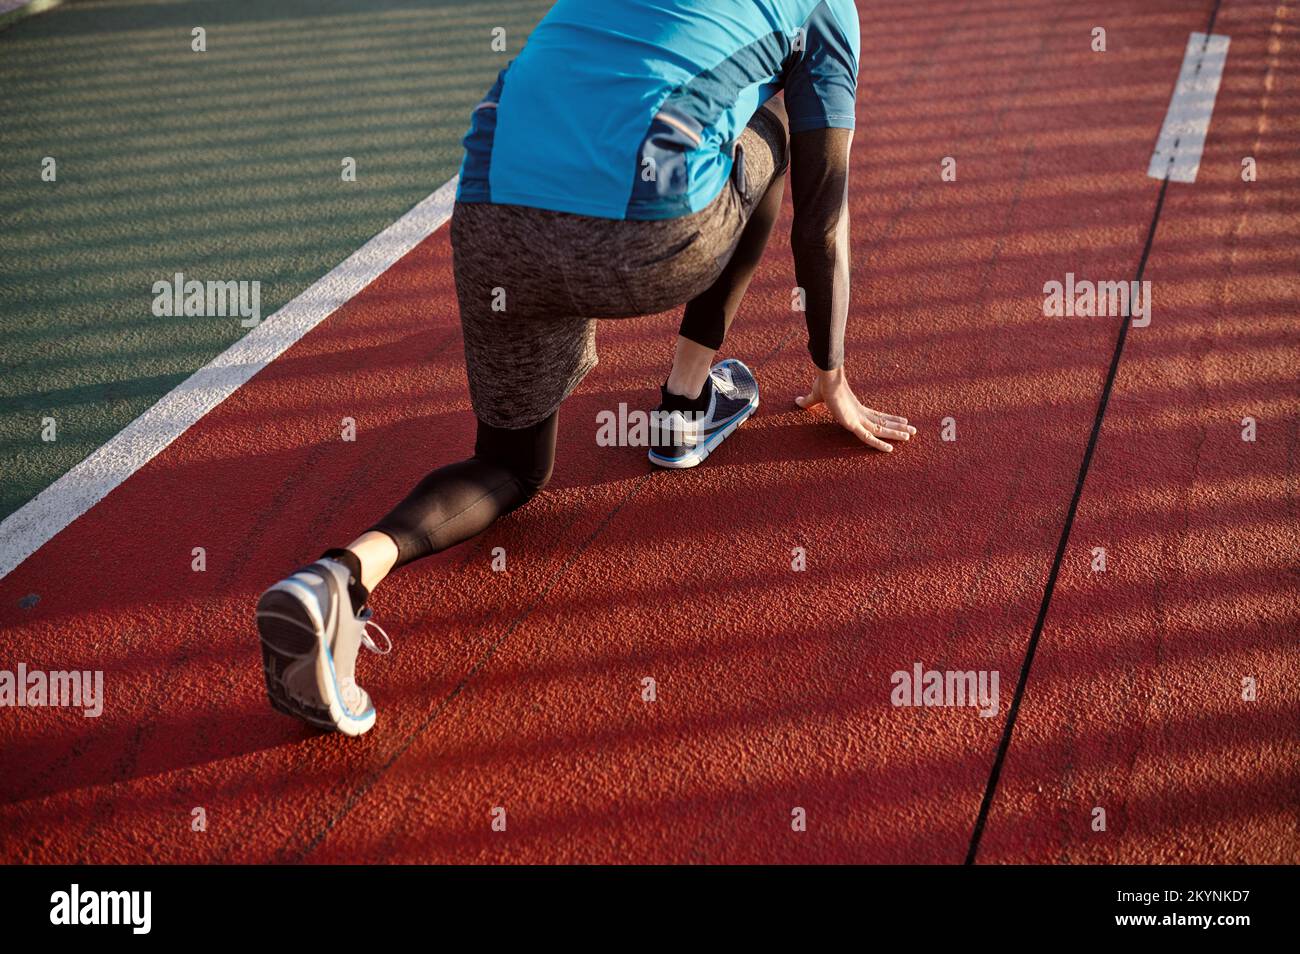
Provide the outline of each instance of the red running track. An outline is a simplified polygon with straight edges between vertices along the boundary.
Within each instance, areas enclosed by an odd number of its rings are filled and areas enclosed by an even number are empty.
[[[922,2],[867,5],[854,184],[855,303],[849,341],[852,379],[872,404],[909,415],[922,433],[890,457],[865,451],[832,425],[793,407],[811,372],[790,300],[789,247],[776,240],[726,350],[751,362],[764,388],[763,408],[701,469],[651,473],[640,451],[596,446],[596,413],[651,402],[671,345],[671,315],[601,324],[601,365],[563,410],[557,479],[537,500],[472,543],[400,573],[372,601],[398,648],[361,671],[381,716],[362,740],[316,735],[266,706],[251,608],[263,586],[369,523],[429,469],[468,452],[471,434],[445,231],[436,234],[0,583],[6,664],[106,670],[108,705],[98,720],[56,709],[8,709],[0,720],[0,858],[7,861],[688,862],[962,862],[991,789],[977,861],[1296,861],[1296,298],[1296,24],[1269,4],[1225,2],[1217,29],[1234,39],[1199,183],[1169,186],[1145,276],[1156,282],[1154,323],[1130,333],[1011,737],[1006,724],[1116,347],[1116,319],[1043,319],[1042,283],[1065,275],[1126,281],[1138,266],[1162,186],[1144,174],[1189,32],[1205,28],[1211,4],[1108,3],[1085,15],[1068,4]],[[892,707],[890,674],[918,662],[931,669],[998,670],[1000,711]],[[1249,412],[1261,421],[1258,442],[1240,442],[1238,421]],[[1240,155],[1259,157],[1260,181],[1239,182]],[[1109,52],[1089,51],[1091,27],[1107,27]],[[1090,573],[1091,547],[1108,548],[1107,573]],[[1259,699],[1240,702],[1241,676],[1258,677]],[[958,159],[957,182],[939,181],[942,157]],[[207,548],[207,573],[190,571],[192,547]],[[358,422],[356,443],[338,440],[343,416]],[[1108,831],[1091,831],[1093,807],[1108,808]],[[508,571],[491,572],[492,548],[505,547]],[[657,680],[657,702],[640,701],[643,677]],[[791,571],[792,548],[806,548],[807,571]],[[507,831],[490,829],[493,808],[506,808]],[[942,419],[956,421],[957,441],[939,440]],[[191,831],[193,808],[205,808],[207,831]],[[807,831],[791,830],[793,808],[807,811]],[[989,779],[1006,741],[999,783]]]

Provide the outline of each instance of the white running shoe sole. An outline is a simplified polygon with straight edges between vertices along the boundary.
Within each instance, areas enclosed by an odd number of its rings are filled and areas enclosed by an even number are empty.
[[[377,716],[372,704],[362,716],[353,715],[343,704],[323,619],[315,596],[307,587],[291,578],[275,584],[263,594],[257,605],[256,616],[263,649],[264,670],[268,695],[273,708],[322,728],[337,730],[351,736],[361,735],[373,727]],[[294,692],[289,685],[293,681],[314,683],[318,698],[311,699]]]

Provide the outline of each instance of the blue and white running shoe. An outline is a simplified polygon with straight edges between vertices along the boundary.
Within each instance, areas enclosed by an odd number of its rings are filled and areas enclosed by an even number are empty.
[[[363,734],[375,724],[376,712],[369,696],[355,681],[356,657],[361,646],[383,655],[391,651],[392,643],[372,619],[368,606],[355,615],[348,592],[349,570],[333,559],[322,559],[270,587],[257,603],[256,618],[261,638],[266,689],[273,708],[322,728],[337,730],[352,736]],[[373,625],[388,643],[382,650],[366,630]]]
[[[652,416],[651,443],[648,456],[651,463],[664,468],[691,468],[704,461],[713,450],[756,410],[759,404],[759,389],[753,374],[744,363],[736,359],[726,359],[710,369],[711,396],[707,409],[698,413],[665,410],[662,405]]]

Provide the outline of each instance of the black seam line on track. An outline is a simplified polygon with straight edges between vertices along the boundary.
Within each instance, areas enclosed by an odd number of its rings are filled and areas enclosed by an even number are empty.
[[[1032,664],[1041,636],[1068,540],[1119,366],[1131,319],[1126,308],[1090,436],[1080,468],[1076,484],[1035,623],[1026,651],[1003,733],[972,833],[965,864],[974,864],[1011,740]],[[1169,184],[1167,173],[1161,186],[1134,281],[1141,282],[1151,250]],[[1203,56],[1220,8],[1221,0],[1215,0],[1205,30],[1208,39],[1201,49]]]
[[[545,599],[558,583],[565,578],[574,564],[624,507],[639,491],[654,474],[653,470],[635,479],[630,489],[614,506],[587,538],[570,555],[564,564],[529,605],[484,652],[470,670],[393,752],[388,759],[351,793],[341,809],[334,814],[325,825],[296,855],[291,861],[301,863],[317,848],[324,838],[356,805],[423,733],[486,665],[495,653]]]
[[[972,834],[965,864],[974,864],[1023,698],[1062,562],[1115,381],[1131,321],[1129,309],[1125,307],[1115,347],[1073,493],[1034,626],[1027,648],[1003,732]],[[1169,183],[1166,177],[1162,183],[1134,280],[1140,284],[1150,254]]]
[[[1215,0],[1214,4],[1211,11],[1205,32],[1207,35],[1207,45],[1208,43],[1208,36],[1212,33],[1221,4],[1221,0]]]

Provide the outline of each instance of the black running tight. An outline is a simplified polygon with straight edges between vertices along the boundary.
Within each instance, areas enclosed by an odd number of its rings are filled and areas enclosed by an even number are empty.
[[[759,264],[781,209],[786,175],[784,170],[779,170],[747,221],[733,254],[717,280],[709,288],[686,304],[679,334],[683,337],[714,350],[720,349],[752,278]]]
[[[433,470],[385,517],[369,529],[385,533],[395,541],[399,552],[395,568],[448,548],[479,534],[498,518],[527,503],[549,481],[553,469],[558,417],[558,410],[539,423],[519,430],[501,429],[479,422],[474,457]]]

